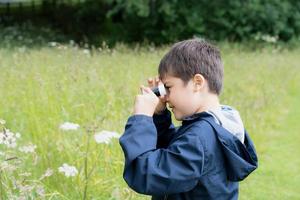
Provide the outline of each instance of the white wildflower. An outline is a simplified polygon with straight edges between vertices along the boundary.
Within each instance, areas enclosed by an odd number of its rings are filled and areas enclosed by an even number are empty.
[[[21,193],[26,193],[31,192],[34,188],[34,186],[30,185],[23,185],[25,186],[21,185],[20,184],[19,189]]]
[[[44,197],[45,195],[45,191],[43,186],[39,185],[36,187],[36,191],[39,196]]]
[[[32,175],[30,172],[25,172],[18,175],[28,177]]]
[[[89,55],[90,54],[90,50],[89,49],[85,49],[84,48],[83,53]]]
[[[58,168],[59,172],[60,172],[64,173],[66,177],[75,176],[78,174],[78,171],[75,166],[71,166],[65,163],[60,167]]]
[[[0,125],[5,125],[6,121],[2,119],[0,119]]]
[[[276,36],[264,35],[263,37],[262,35],[262,40],[263,40],[269,43],[276,43],[278,39],[278,37]]]
[[[49,168],[48,168],[45,173],[44,176],[47,177],[51,176],[53,174],[53,170]]]
[[[70,40],[69,43],[71,46],[74,46],[75,44],[74,40]]]
[[[45,173],[41,176],[40,180],[45,179],[43,178],[49,177],[53,174],[53,170],[49,168],[48,168]]]
[[[264,41],[270,43],[276,43],[278,40],[278,36],[274,35],[276,36],[273,36],[271,35],[258,33],[258,35],[257,33],[254,37],[255,40],[259,40]]]
[[[20,133],[16,133],[15,136],[16,138],[20,138],[21,137]]]
[[[27,146],[23,146],[19,148],[19,151],[26,153],[34,153],[36,148],[38,147],[35,145],[29,145]]]
[[[7,145],[6,143],[7,147],[12,148],[14,148],[18,145],[14,142],[10,143],[7,143]]]
[[[68,47],[64,45],[59,45],[57,48],[61,50],[66,50]]]
[[[58,43],[56,42],[49,42],[49,45],[52,47],[54,47],[58,45]]]
[[[66,122],[60,125],[60,129],[65,130],[63,131],[73,130],[77,130],[80,126],[81,125],[69,122]]]
[[[0,144],[3,144],[10,148],[12,148],[16,147],[17,144],[16,143],[17,137],[15,136],[19,136],[19,134],[15,134],[8,129],[4,129],[3,132],[0,132]]]
[[[12,172],[16,170],[17,168],[17,166],[10,164],[7,162],[2,162],[0,165],[0,170]]]
[[[121,136],[118,133],[105,130],[104,130],[100,132],[99,132],[94,135],[95,141],[98,143],[106,143],[106,144],[110,143],[111,139],[114,138],[118,138]]]
[[[21,53],[25,53],[26,51],[26,47],[21,47],[17,49],[19,50],[18,51]]]

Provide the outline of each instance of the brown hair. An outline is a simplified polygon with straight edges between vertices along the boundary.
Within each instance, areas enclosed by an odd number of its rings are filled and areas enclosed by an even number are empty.
[[[191,39],[175,43],[172,47],[168,53],[163,57],[159,65],[158,72],[161,79],[168,74],[179,78],[184,81],[185,85],[195,74],[201,74],[207,80],[210,91],[218,95],[221,93],[223,82],[223,75],[224,71],[222,62],[220,52],[218,48],[203,40],[197,39]]]

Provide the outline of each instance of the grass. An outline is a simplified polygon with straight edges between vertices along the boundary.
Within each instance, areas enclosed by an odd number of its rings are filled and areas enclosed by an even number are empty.
[[[25,179],[26,184],[37,180],[49,168],[55,170],[53,175],[38,182],[45,188],[45,195],[47,199],[83,199],[83,193],[85,186],[85,169],[91,173],[88,183],[87,194],[87,199],[149,199],[130,190],[122,179],[123,161],[123,154],[117,140],[108,145],[96,143],[90,139],[87,161],[85,156],[88,138],[88,129],[93,133],[102,130],[110,130],[122,133],[127,119],[131,112],[135,94],[139,92],[138,86],[145,83],[147,77],[156,75],[158,63],[168,48],[139,47],[131,48],[119,44],[115,49],[105,49],[88,51],[69,46],[64,46],[33,48],[0,48],[0,118],[7,120],[6,126],[14,132],[21,132],[23,144],[30,142],[37,145],[36,155],[22,158],[23,163],[18,170],[22,172],[28,171],[33,174]],[[248,50],[239,45],[221,44],[221,48],[225,65],[225,80],[224,89],[221,99],[222,103],[231,105],[239,110],[249,133],[252,137],[257,148],[259,159],[259,168],[245,180],[241,182],[240,199],[300,199],[297,189],[300,184],[299,169],[300,164],[299,128],[300,109],[299,105],[300,95],[298,91],[300,78],[299,57],[300,49],[287,50],[274,46],[264,47],[254,50]],[[76,166],[79,170],[78,176],[67,178],[57,170],[64,162]],[[80,130],[66,133],[58,129],[59,125],[67,120],[81,125]],[[9,174],[1,173],[2,181],[9,181]],[[19,173],[13,173],[14,179],[20,179]],[[8,186],[9,190],[14,191],[13,186]],[[86,160],[87,168],[83,167]]]

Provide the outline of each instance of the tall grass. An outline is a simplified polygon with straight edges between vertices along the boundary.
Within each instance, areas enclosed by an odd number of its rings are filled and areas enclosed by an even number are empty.
[[[148,199],[148,197],[137,194],[129,189],[122,178],[123,162],[123,154],[117,140],[113,140],[110,144],[97,144],[92,138],[90,134],[103,130],[109,130],[122,133],[127,119],[131,112],[135,94],[139,92],[138,86],[145,83],[147,77],[156,75],[159,61],[168,48],[141,47],[137,46],[131,48],[121,45],[113,49],[106,48],[102,49],[86,50],[70,46],[52,45],[55,47],[44,47],[39,49],[17,48],[13,49],[0,48],[0,118],[5,119],[7,127],[16,132],[20,132],[22,136],[22,141],[29,141],[37,146],[35,164],[32,157],[24,158],[21,171],[29,171],[33,174],[26,181],[38,180],[41,175],[49,168],[54,170],[54,174],[40,181],[45,188],[45,199],[83,199],[86,188],[86,199]],[[292,111],[299,114],[299,101],[294,100],[298,96],[299,79],[299,59],[300,49],[288,50],[273,46],[258,49],[254,51],[246,50],[240,45],[222,44],[221,48],[225,65],[225,78],[224,91],[220,98],[222,103],[231,105],[239,110],[246,126],[256,145],[260,163],[259,169],[241,184],[240,199],[300,199],[297,188],[300,184],[299,169],[295,164],[300,162],[298,157],[300,136],[295,133],[297,124],[291,115]],[[66,177],[56,169],[64,163],[68,163],[77,167],[80,172],[76,177]],[[59,129],[59,124],[68,121],[79,123],[82,127],[78,131],[64,132]],[[86,173],[90,173],[89,179],[86,186]],[[0,151],[4,149],[0,145]],[[14,191],[11,185],[10,189]]]

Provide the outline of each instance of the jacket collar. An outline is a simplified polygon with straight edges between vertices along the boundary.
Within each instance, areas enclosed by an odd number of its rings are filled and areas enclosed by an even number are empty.
[[[190,123],[198,120],[205,117],[212,117],[209,113],[205,112],[199,112],[201,113],[196,113],[190,116],[186,117],[182,120],[182,124],[185,125],[183,124],[188,124]]]

